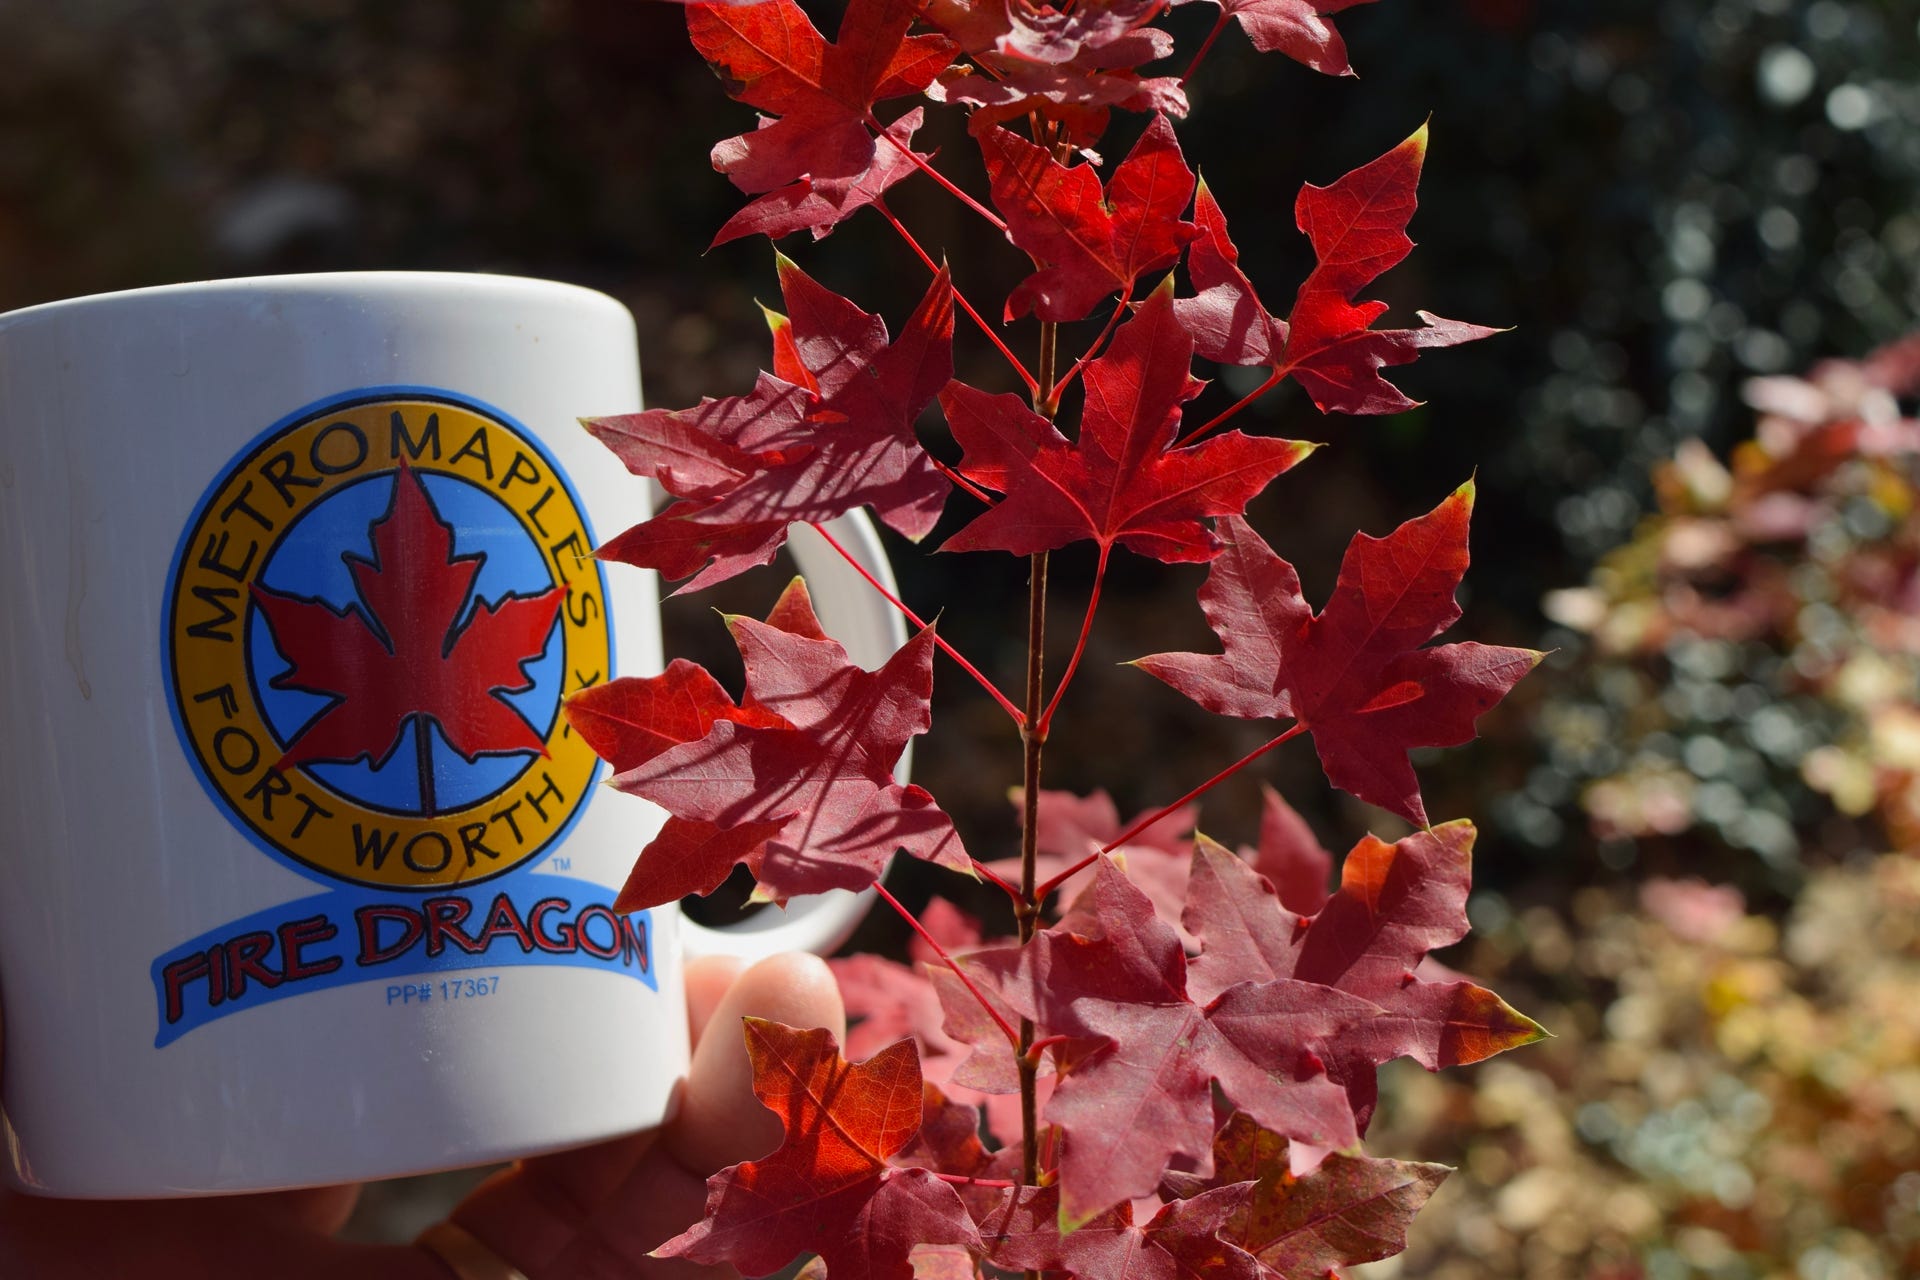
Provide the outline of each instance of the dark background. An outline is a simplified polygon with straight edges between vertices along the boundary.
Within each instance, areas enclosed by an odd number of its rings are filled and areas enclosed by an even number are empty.
[[[1920,34],[1903,0],[1385,0],[1342,16],[1360,80],[1328,80],[1227,33],[1197,83],[1181,140],[1230,215],[1250,275],[1279,307],[1311,263],[1290,211],[1301,181],[1324,183],[1392,146],[1430,115],[1434,129],[1412,259],[1377,288],[1403,323],[1417,306],[1515,332],[1427,359],[1398,378],[1429,406],[1386,420],[1323,419],[1297,392],[1280,391],[1247,415],[1258,428],[1334,444],[1272,489],[1253,516],[1322,600],[1353,530],[1381,532],[1431,506],[1476,469],[1482,481],[1466,615],[1455,638],[1561,645],[1537,609],[1545,590],[1581,581],[1593,556],[1627,536],[1648,501],[1648,466],[1692,434],[1723,448],[1743,427],[1739,380],[1865,349],[1911,328],[1920,292]],[[614,293],[638,315],[649,403],[668,407],[746,390],[766,351],[756,299],[778,301],[767,244],[757,238],[698,253],[742,199],[705,161],[708,147],[752,123],[687,47],[678,8],[636,0],[8,0],[0,5],[0,306],[208,276],[351,268],[497,270],[570,280]],[[1083,678],[1048,760],[1051,785],[1110,788],[1127,811],[1165,801],[1262,740],[1261,725],[1216,722],[1117,662],[1148,652],[1211,643],[1190,595],[1203,575],[1119,556]],[[1431,812],[1483,817],[1482,884],[1604,875],[1568,804],[1576,780],[1537,767],[1523,724],[1557,679],[1549,669],[1489,725],[1494,740],[1426,765]],[[992,706],[943,666],[934,736],[922,743],[917,771],[983,852],[1010,846],[1018,749]],[[1024,569],[1007,556],[920,557],[894,542],[904,594],[1008,689],[1019,685]],[[792,237],[781,246],[821,279],[898,325],[925,284],[924,272],[878,220],[863,213],[822,244]],[[994,231],[918,179],[893,199],[930,251],[951,255],[962,290],[991,312],[1025,268]],[[1339,848],[1380,816],[1329,795],[1303,742],[1267,771]],[[674,606],[674,642],[727,661],[708,607],[758,608],[776,588],[772,578]],[[1055,556],[1055,668],[1080,618],[1088,560],[1072,552]],[[1245,778],[1210,796],[1206,829],[1228,842],[1252,838],[1257,791]],[[947,172],[978,193],[978,157],[955,119],[929,129]],[[961,373],[997,390],[1011,384],[985,341],[962,324]],[[1197,3],[1172,13],[1186,59],[1215,12]],[[1195,413],[1228,404],[1247,374],[1228,370]],[[1121,123],[1105,145],[1117,157],[1138,125]],[[1008,336],[1023,354],[1034,344],[1030,322]]]

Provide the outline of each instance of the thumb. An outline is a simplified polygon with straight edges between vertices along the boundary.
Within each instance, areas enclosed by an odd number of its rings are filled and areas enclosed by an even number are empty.
[[[769,958],[745,972],[721,1001],[696,1049],[680,1111],[662,1133],[661,1146],[686,1169],[703,1177],[727,1165],[766,1154],[778,1147],[783,1132],[778,1117],[759,1102],[752,1091],[753,1071],[741,1027],[742,1019],[752,1016],[799,1027],[824,1027],[844,1042],[845,1012],[834,975],[825,963],[812,955],[786,954]]]

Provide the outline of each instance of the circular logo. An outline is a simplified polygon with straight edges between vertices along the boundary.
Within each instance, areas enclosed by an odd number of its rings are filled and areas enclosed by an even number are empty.
[[[294,416],[258,442],[210,487],[179,546],[166,605],[166,664],[180,736],[210,794],[257,842],[331,878],[372,886],[424,889],[487,879],[529,862],[560,835],[586,800],[598,761],[559,714],[563,692],[606,679],[612,656],[602,580],[582,512],[558,466],[511,422],[468,402],[409,394],[333,404]]]

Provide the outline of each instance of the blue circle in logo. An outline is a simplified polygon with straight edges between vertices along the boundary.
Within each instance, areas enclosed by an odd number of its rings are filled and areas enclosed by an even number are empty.
[[[395,499],[396,472],[356,481],[329,494],[290,525],[261,568],[256,581],[277,592],[322,602],[334,609],[365,612],[348,560],[375,559],[370,527],[386,515]],[[415,735],[428,733],[425,758],[431,759],[435,808],[444,811],[479,803],[511,786],[536,758],[523,751],[465,759],[439,733],[416,716],[387,760],[304,765],[325,786],[373,809],[400,814],[423,814],[419,767],[423,749]],[[482,602],[494,604],[508,595],[534,595],[555,585],[542,551],[513,511],[488,491],[457,476],[421,470],[416,473],[439,519],[453,529],[455,557],[482,557],[468,604],[452,635],[466,625]],[[297,688],[275,688],[272,682],[292,668],[255,612],[250,609],[246,640],[255,695],[264,718],[283,747],[337,700]],[[551,734],[558,713],[564,674],[564,648],[551,633],[541,654],[521,666],[533,686],[521,692],[500,694],[543,739]]]

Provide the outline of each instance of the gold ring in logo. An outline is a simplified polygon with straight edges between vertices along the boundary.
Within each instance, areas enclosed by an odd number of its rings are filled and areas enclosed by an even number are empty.
[[[587,799],[597,760],[558,712],[562,693],[607,678],[611,649],[601,576],[583,516],[555,462],[509,422],[468,402],[407,394],[333,404],[299,416],[252,448],[210,489],[180,546],[167,605],[168,672],[180,736],[211,795],[260,844],[324,875],[360,885],[426,889],[487,879],[529,862],[562,834]]]

